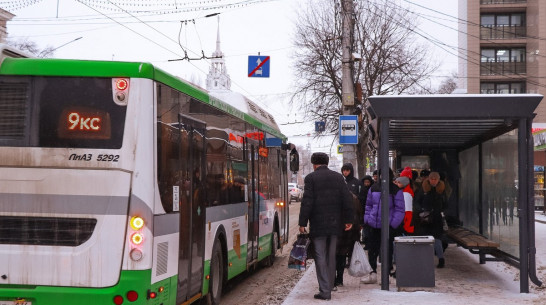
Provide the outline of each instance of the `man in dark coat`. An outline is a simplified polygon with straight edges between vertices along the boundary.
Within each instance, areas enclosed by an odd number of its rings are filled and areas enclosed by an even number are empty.
[[[299,214],[299,230],[302,234],[310,223],[310,235],[315,251],[315,263],[319,288],[319,293],[314,295],[314,299],[331,300],[331,292],[334,286],[337,240],[344,230],[351,230],[354,212],[351,194],[342,175],[328,169],[329,156],[324,153],[314,153],[311,158],[314,171],[305,177],[304,193]]]

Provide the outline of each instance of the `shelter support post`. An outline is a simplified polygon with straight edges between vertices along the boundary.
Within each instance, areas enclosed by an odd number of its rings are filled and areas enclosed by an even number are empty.
[[[389,290],[389,270],[388,266],[392,263],[388,261],[388,254],[389,244],[389,186],[391,182],[389,175],[389,119],[385,118],[380,119],[379,157],[378,159],[380,172],[381,194],[381,250],[380,252],[382,265],[381,272],[381,290]]]
[[[529,277],[534,284],[538,286],[542,286],[542,281],[539,280],[536,274],[536,256],[535,233],[535,218],[534,212],[535,208],[534,199],[534,139],[531,132],[532,128],[532,119],[528,119],[527,122],[526,132],[527,148],[527,179],[528,183],[527,188],[527,192],[530,204],[528,211],[528,231],[529,253]]]
[[[519,226],[519,234],[520,266],[520,293],[529,293],[529,266],[528,261],[529,256],[528,229],[528,221],[529,205],[527,183],[528,160],[527,148],[528,150],[527,141],[527,121],[524,117],[519,120],[518,131],[518,204]]]

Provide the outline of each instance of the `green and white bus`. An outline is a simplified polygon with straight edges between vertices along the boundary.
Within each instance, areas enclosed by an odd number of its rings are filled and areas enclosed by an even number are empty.
[[[204,298],[211,304],[218,304],[225,282],[261,263],[272,264],[276,252],[288,239],[288,215],[287,164],[298,155],[270,115],[251,101],[238,94],[225,95],[229,98],[238,97],[241,108],[147,63],[24,58],[4,57],[0,64],[0,304],[50,305],[75,304],[188,304]]]

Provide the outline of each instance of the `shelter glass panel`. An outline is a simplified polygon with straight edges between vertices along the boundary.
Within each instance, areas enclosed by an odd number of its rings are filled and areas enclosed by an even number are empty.
[[[477,145],[460,153],[459,156],[461,177],[459,187],[459,220],[462,226],[479,233],[479,212],[481,208],[479,197],[479,150]]]
[[[517,196],[518,166],[518,144],[517,129],[496,138],[483,143],[482,148],[482,156],[483,160],[482,167],[482,203],[483,208],[482,213],[483,220],[482,233],[490,239],[500,243],[500,250],[519,258],[519,221],[517,217]]]

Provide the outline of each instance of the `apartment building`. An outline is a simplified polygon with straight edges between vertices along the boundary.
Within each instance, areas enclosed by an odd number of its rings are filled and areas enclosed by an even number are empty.
[[[7,35],[7,22],[11,20],[15,15],[7,11],[0,8],[0,43],[4,43],[6,39]]]
[[[502,94],[535,93],[546,95],[546,0],[459,0],[459,88],[470,94]],[[543,100],[538,108],[534,123],[546,123],[546,101]]]

